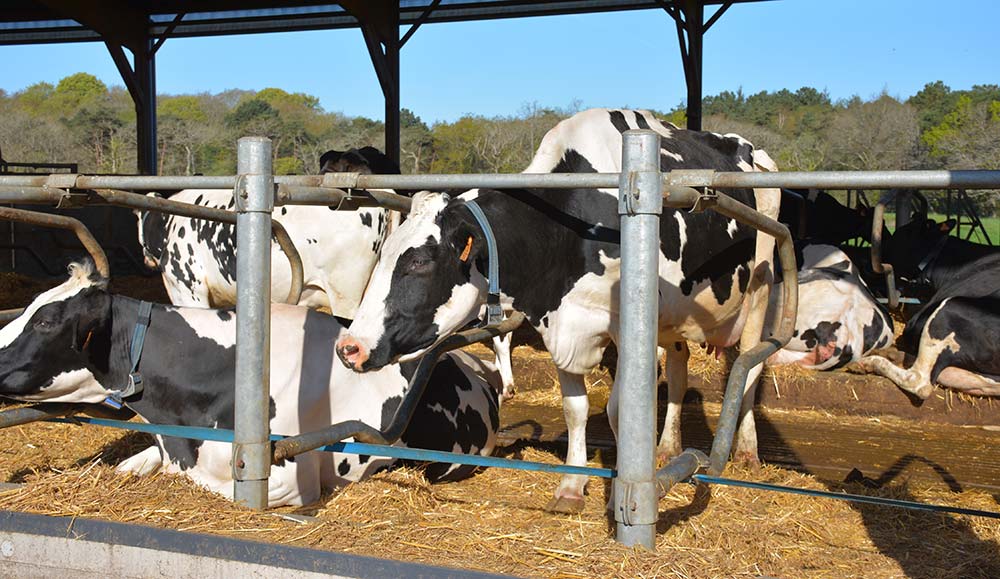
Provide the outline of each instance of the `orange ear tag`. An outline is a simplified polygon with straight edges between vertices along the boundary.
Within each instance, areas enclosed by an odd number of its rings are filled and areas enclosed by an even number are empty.
[[[460,256],[460,260],[463,262],[467,261],[471,252],[473,241],[473,237],[469,236],[466,243],[465,247]]]

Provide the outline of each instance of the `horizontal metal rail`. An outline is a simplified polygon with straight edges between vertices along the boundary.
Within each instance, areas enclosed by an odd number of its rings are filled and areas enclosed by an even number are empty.
[[[1000,171],[986,170],[860,171],[775,172],[724,172],[685,169],[672,171],[663,175],[664,187],[678,186],[722,188],[823,188],[832,189],[859,188],[882,189],[896,188],[911,189],[989,189],[1000,188]],[[291,176],[275,176],[275,186],[347,189],[423,189],[520,188],[600,188],[617,189],[619,173],[581,173],[429,175],[378,175],[351,173],[328,173],[323,175]],[[37,187],[50,190],[67,189],[115,189],[170,190],[198,188],[232,189],[236,184],[237,176],[93,176],[74,174],[55,174],[48,176],[0,175],[0,194],[10,195],[16,188]]]
[[[324,429],[283,439],[274,444],[274,462],[277,463],[300,454],[351,438],[364,443],[389,445],[398,440],[407,427],[426,387],[431,373],[436,365],[439,357],[448,351],[469,345],[513,331],[524,321],[524,314],[516,312],[496,328],[479,328],[463,331],[448,337],[421,356],[418,366],[410,380],[407,391],[388,426],[381,431],[357,420],[342,422]]]

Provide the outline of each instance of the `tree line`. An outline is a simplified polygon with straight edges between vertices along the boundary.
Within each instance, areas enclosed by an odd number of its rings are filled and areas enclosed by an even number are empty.
[[[745,95],[741,89],[703,98],[704,129],[737,133],[770,152],[783,170],[957,169],[970,168],[1000,169],[1000,85],[977,85],[968,90],[954,90],[937,80],[904,101],[886,93],[870,98],[831,99],[827,93],[810,87]],[[233,174],[236,166],[235,140],[244,135],[266,135],[272,140],[276,174],[315,173],[323,151],[368,145],[383,148],[383,122],[323,110],[315,96],[269,88],[259,91],[231,90],[216,94],[164,95],[157,98],[159,174]],[[135,118],[131,98],[123,87],[109,87],[89,73],[76,73],[54,84],[42,82],[10,94],[0,89],[0,153],[10,162],[78,162],[81,172],[130,173],[136,169]],[[453,122],[426,123],[409,109],[401,110],[401,167],[404,173],[518,172],[528,164],[546,130],[579,109],[578,103],[562,109],[526,104],[513,115],[492,117],[468,114]],[[683,105],[668,111],[653,111],[681,127],[686,123]],[[989,214],[996,212],[992,196],[978,196],[977,203]]]

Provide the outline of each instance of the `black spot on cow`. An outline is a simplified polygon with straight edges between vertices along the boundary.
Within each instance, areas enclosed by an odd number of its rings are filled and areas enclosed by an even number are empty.
[[[351,465],[349,464],[348,459],[344,458],[346,459],[342,459],[337,468],[338,472],[341,477],[345,476],[349,473],[351,469]]]
[[[281,212],[279,213],[283,216],[287,214],[288,212],[287,208],[285,207],[281,207]]]
[[[624,133],[624,132],[633,129],[629,125],[623,113],[617,110],[612,110],[610,113],[610,119],[612,124],[619,132]]]
[[[650,130],[650,127],[643,115],[636,113],[636,124],[639,129]]]
[[[184,226],[182,226],[178,228],[178,237],[180,238],[184,238],[186,231]]]
[[[359,464],[363,465],[365,464],[371,460],[371,456],[369,455],[363,454],[359,454],[358,456],[358,460]]]
[[[228,308],[226,309],[220,309],[216,310],[218,316],[220,320],[225,321],[229,321],[233,319],[235,314],[235,308]]]
[[[480,450],[487,444],[490,430],[499,424],[499,410],[496,394],[492,393],[489,417],[478,418],[478,411],[460,407],[459,391],[470,391],[472,387],[468,379],[451,357],[443,357],[435,368],[431,378],[432,382],[424,393],[413,418],[413,423],[422,425],[420,429],[408,429],[400,439],[409,447],[443,451],[453,451],[466,453]],[[451,464],[431,463],[425,469],[425,476],[432,482],[465,478],[477,467],[465,464],[446,476]]]
[[[836,331],[841,326],[841,322],[830,322],[822,321],[814,328],[809,329],[803,332],[801,338],[808,348],[814,348],[836,342]]]
[[[197,196],[193,203],[196,205],[201,205],[203,200],[203,195],[199,195]]]
[[[366,227],[371,228],[373,222],[371,213],[363,212],[359,214],[362,225]]]
[[[863,340],[864,350],[867,351],[873,348],[882,346],[881,341],[884,341],[882,335],[886,325],[883,318],[882,312],[877,308],[873,308],[873,317],[869,324],[863,326]]]

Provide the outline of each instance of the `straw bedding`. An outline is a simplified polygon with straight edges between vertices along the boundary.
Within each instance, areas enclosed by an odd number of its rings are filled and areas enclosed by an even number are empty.
[[[149,443],[149,437],[99,427],[58,424],[32,424],[0,431],[0,476],[24,486],[0,492],[0,508],[50,515],[88,517],[442,565],[536,577],[754,577],[762,575],[789,577],[1000,577],[1000,525],[994,520],[965,516],[941,515],[727,487],[698,488],[681,484],[660,500],[656,554],[623,548],[611,539],[614,525],[605,515],[606,481],[592,479],[585,513],[578,515],[553,515],[543,510],[557,481],[553,475],[487,468],[465,482],[429,486],[418,469],[397,469],[329,494],[317,504],[298,509],[283,508],[266,513],[250,512],[195,486],[184,478],[161,474],[148,477],[115,474],[112,464]],[[944,487],[918,486],[902,479],[878,490],[860,483],[842,484],[768,466],[755,470],[738,466],[729,468],[726,476],[814,489],[837,490],[997,511],[998,497],[979,491],[953,492]],[[552,463],[561,462],[553,446],[524,442],[498,449],[499,456]],[[592,465],[614,464],[608,452],[591,455]],[[280,517],[294,513],[316,517],[303,523]]]
[[[145,477],[115,474],[113,464],[152,443],[148,436],[99,427],[38,423],[0,430],[0,480],[23,484],[0,492],[0,508],[58,516],[87,517],[248,539],[524,576],[558,578],[603,577],[901,577],[1000,577],[1000,526],[995,519],[936,514],[729,487],[677,486],[660,500],[656,553],[624,548],[613,541],[614,522],[605,513],[608,482],[592,478],[585,512],[578,515],[556,515],[543,511],[557,482],[555,475],[487,468],[464,482],[430,486],[417,469],[395,469],[324,496],[319,503],[300,509],[282,508],[263,513],[248,511],[200,488],[182,477],[161,474]],[[870,488],[864,482],[822,481],[807,475],[768,466],[755,469],[737,465],[729,467],[725,476],[797,487],[850,492],[988,510],[1000,510],[1000,497],[976,490],[960,491],[898,479],[881,488]],[[520,380],[516,404],[560,404],[554,372],[536,371]],[[498,456],[551,463],[561,463],[564,445],[522,442],[497,449]],[[38,289],[4,275],[0,280],[0,292],[9,307],[25,304]],[[611,377],[604,371],[592,373],[587,380],[592,405],[603,404],[609,392]],[[725,371],[723,363],[694,347],[692,372],[706,377]],[[534,362],[545,353],[517,348],[514,366]],[[591,452],[591,466],[613,466],[615,456],[607,451]],[[818,432],[824,420],[841,421],[845,418],[815,414]],[[306,515],[297,520],[282,517],[289,514]]]

